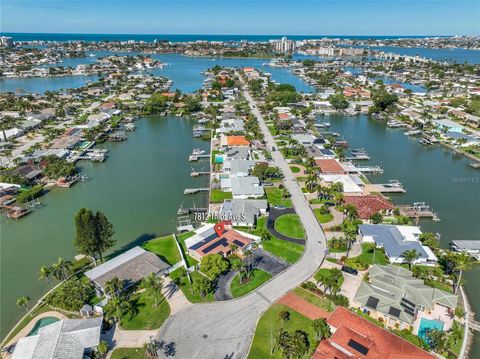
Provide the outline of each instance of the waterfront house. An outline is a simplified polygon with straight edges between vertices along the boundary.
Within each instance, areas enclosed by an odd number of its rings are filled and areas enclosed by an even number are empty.
[[[215,230],[215,224],[207,224],[195,230],[195,235],[185,240],[185,244],[189,255],[199,261],[206,255],[211,254],[220,254],[226,257],[227,256],[234,253],[240,256],[244,255],[245,251],[252,249],[253,245],[260,242],[260,237],[256,236],[240,231],[232,229],[230,225],[225,225],[223,232],[219,235]]]
[[[129,250],[84,273],[94,284],[97,290],[105,294],[105,284],[109,281],[116,277],[121,281],[124,281],[124,289],[140,281],[152,273],[159,275],[166,273],[170,265],[164,262],[154,253],[147,251],[137,246]]]
[[[320,179],[328,184],[338,183],[342,183],[343,189],[343,193],[346,195],[359,195],[363,193],[363,189],[352,179],[352,177],[346,174],[320,174]]]
[[[230,179],[231,183],[231,189],[232,195],[234,199],[239,199],[258,198],[264,196],[264,192],[263,185],[262,187],[258,178],[254,176],[246,176],[244,177],[234,177]]]
[[[230,147],[225,150],[225,151],[223,156],[225,160],[247,160],[251,158],[250,148],[246,147]]]
[[[385,323],[387,327],[406,329],[413,327],[418,329],[422,318],[441,321],[443,330],[447,330],[451,328],[458,299],[456,295],[425,285],[423,280],[412,276],[412,272],[400,266],[390,264],[385,266],[373,265],[368,272],[368,282],[363,280],[355,295],[352,305],[376,319]]]
[[[267,200],[241,199],[233,199],[231,200],[224,200],[224,201],[220,209],[220,218],[223,220],[229,221],[235,226],[253,227],[259,217],[266,214],[268,209],[268,204]]]
[[[342,167],[337,160],[333,159],[319,159],[315,161],[316,165],[318,166],[322,174],[329,175],[333,174],[338,175],[344,175],[345,173],[344,169]]]
[[[65,358],[74,359],[82,359],[99,345],[103,317],[98,317],[89,319],[67,319],[61,320],[40,328],[37,334],[24,337],[18,341],[13,352],[12,359],[38,359],[36,358],[49,359]]]
[[[434,359],[436,357],[394,334],[386,330],[339,305],[327,319],[332,335],[328,338],[323,339],[319,344],[312,358],[313,359],[408,359]]]
[[[255,166],[256,162],[252,160],[231,160],[227,161],[224,161],[223,168],[224,173],[229,175],[230,178],[235,177],[244,177],[249,175]]]
[[[420,257],[414,261],[413,264],[434,266],[437,262],[437,258],[430,248],[421,244],[419,237],[422,232],[419,227],[414,226],[375,224],[364,224],[358,227],[364,243],[375,243],[376,246],[383,248],[391,263],[403,264],[407,262],[403,256],[404,252],[408,250],[415,250]]]
[[[359,218],[363,220],[368,220],[373,214],[378,213],[388,214],[394,209],[394,205],[385,197],[381,195],[364,195],[360,196],[344,196],[345,204],[349,204],[354,205],[357,209]]]
[[[222,135],[221,140],[221,146],[224,147],[245,147],[250,146],[250,142],[243,136],[239,135],[235,136],[230,136]]]

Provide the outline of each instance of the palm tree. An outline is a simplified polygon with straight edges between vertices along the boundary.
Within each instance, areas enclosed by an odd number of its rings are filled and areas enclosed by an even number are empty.
[[[52,285],[51,281],[49,277],[52,273],[52,268],[44,265],[40,268],[40,275],[39,279],[45,279],[48,283],[51,287]]]
[[[455,345],[461,340],[463,336],[463,332],[461,327],[460,326],[457,321],[454,321],[450,332],[450,337],[454,342]]]
[[[30,300],[31,299],[27,296],[22,296],[17,299],[16,303],[18,307],[22,307],[23,306],[27,312],[27,314],[30,314],[30,312],[28,308],[28,304]]]
[[[0,122],[0,129],[2,132],[2,137],[5,142],[8,142],[7,136],[5,131],[6,131],[13,128],[17,125],[18,121],[19,120],[10,116],[5,116]]]
[[[55,262],[52,266],[53,273],[56,278],[60,280],[66,280],[68,275],[71,263],[67,261],[61,257],[59,257],[56,263]]]
[[[146,289],[146,290],[149,294],[149,296],[154,298],[155,306],[156,308],[158,305],[157,300],[160,293],[161,293],[163,286],[163,279],[157,276],[153,273],[152,273],[146,277],[142,280],[142,287]]]
[[[461,284],[462,277],[463,273],[463,271],[470,269],[472,265],[472,263],[470,255],[466,253],[458,253],[458,254],[454,256],[453,261],[454,259],[454,269],[455,269],[460,272],[457,278],[454,292],[457,293],[458,289]]]
[[[322,339],[330,337],[331,334],[329,325],[325,319],[324,318],[320,318],[313,321],[312,325],[315,332],[315,336],[318,341],[322,340]]]
[[[133,312],[133,307],[131,303],[121,296],[115,296],[111,298],[110,299],[107,304],[108,306],[108,310],[113,318],[118,322],[120,322],[123,316],[134,313]]]
[[[408,250],[404,251],[402,255],[408,263],[409,267],[409,270],[411,270],[412,263],[417,259],[421,256],[420,255],[416,250],[417,249],[411,249],[413,250]]]
[[[121,281],[116,277],[115,277],[105,283],[105,287],[106,294],[112,297],[118,297],[120,293],[123,289],[123,282]]]
[[[427,331],[426,335],[431,349],[440,354],[442,354],[445,350],[447,343],[446,333],[441,330],[434,329],[430,329],[432,330]]]
[[[357,207],[351,204],[349,204],[345,206],[344,210],[346,214],[348,219],[353,222],[357,217],[358,219],[358,212]]]

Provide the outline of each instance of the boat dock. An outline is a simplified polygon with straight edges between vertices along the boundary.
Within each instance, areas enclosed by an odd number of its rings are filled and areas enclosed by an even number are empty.
[[[195,155],[193,154],[189,156],[189,160],[190,162],[197,161],[200,159],[204,158],[208,158],[211,156],[208,154],[199,154]]]
[[[440,221],[440,219],[436,213],[424,202],[415,202],[412,206],[408,205],[402,205],[398,206],[400,213],[410,218],[430,218],[434,221]]]
[[[389,193],[406,193],[406,190],[405,190],[400,182],[396,180],[392,180],[388,182],[390,183],[384,184],[367,184],[365,185],[365,189],[370,192]]]
[[[191,177],[198,177],[202,175],[209,175],[210,173],[210,171],[192,171],[191,173]]]
[[[363,174],[371,174],[376,175],[383,174],[383,169],[378,166],[357,166],[356,168],[358,171],[359,172]]]
[[[196,207],[192,207],[188,208],[180,207],[177,212],[177,215],[188,215],[194,213],[204,213],[208,212],[208,208]]]
[[[184,190],[184,194],[195,194],[201,192],[207,192],[211,189],[209,188],[188,188]]]

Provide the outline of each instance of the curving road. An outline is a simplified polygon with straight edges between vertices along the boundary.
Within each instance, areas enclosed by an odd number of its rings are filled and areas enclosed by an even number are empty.
[[[189,305],[170,316],[159,332],[159,339],[170,345],[170,354],[176,358],[189,359],[239,359],[247,356],[259,317],[271,304],[314,274],[324,258],[325,244],[325,236],[308,203],[293,176],[287,163],[280,152],[276,151],[272,153],[274,164],[281,168],[285,176],[285,185],[290,192],[293,204],[304,226],[307,238],[304,255],[297,263],[248,295],[239,299],[229,301],[214,303]],[[275,142],[253,100],[246,90],[243,94],[248,101],[251,109],[258,120],[269,148],[275,146]]]

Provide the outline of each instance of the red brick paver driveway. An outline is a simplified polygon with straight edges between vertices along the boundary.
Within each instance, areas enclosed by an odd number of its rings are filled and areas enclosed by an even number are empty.
[[[313,320],[320,318],[326,318],[331,314],[326,311],[309,302],[308,301],[292,292],[291,292],[280,298],[278,302],[279,303],[289,307],[293,310],[310,319]]]

